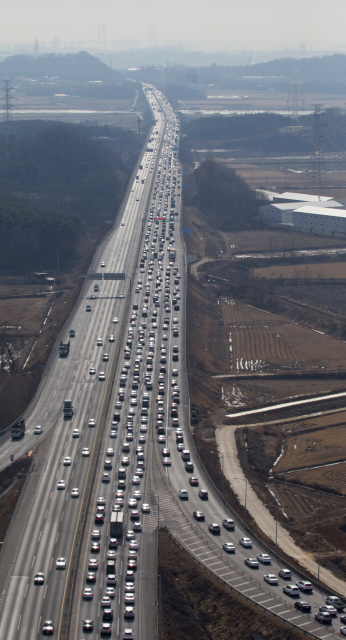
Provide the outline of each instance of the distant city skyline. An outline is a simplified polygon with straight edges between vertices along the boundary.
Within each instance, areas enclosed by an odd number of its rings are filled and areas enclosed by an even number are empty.
[[[208,0],[176,0],[170,7],[161,0],[135,0],[123,5],[115,4],[113,0],[58,0],[53,0],[49,3],[42,0],[14,0],[3,6],[0,27],[0,50],[11,45],[33,46],[36,38],[43,48],[55,45],[57,49],[77,42],[119,50],[131,46],[149,46],[171,44],[210,50],[234,50],[251,49],[270,50],[301,49],[302,53],[310,49],[332,51],[346,49],[344,32],[345,0],[331,0],[327,3],[323,0],[264,0],[249,0],[239,3],[216,0],[211,4]]]

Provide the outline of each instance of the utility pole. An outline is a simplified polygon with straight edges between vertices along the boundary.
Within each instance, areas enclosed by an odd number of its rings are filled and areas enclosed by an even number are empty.
[[[8,123],[11,118],[13,108],[15,108],[11,100],[17,99],[12,93],[16,89],[10,85],[11,81],[12,80],[8,79],[3,80],[5,85],[2,89],[4,95],[0,98],[4,103],[2,107],[4,114],[4,118]]]

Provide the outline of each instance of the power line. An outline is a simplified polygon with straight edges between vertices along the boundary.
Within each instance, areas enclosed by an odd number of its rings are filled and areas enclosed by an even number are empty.
[[[325,160],[322,143],[323,134],[322,133],[322,127],[326,125],[322,122],[322,118],[325,114],[320,104],[315,104],[315,108],[313,116],[313,135],[307,182],[314,192],[315,188],[321,189],[325,185],[326,181],[326,169]]]
[[[17,90],[11,86],[11,79],[6,79],[2,81],[6,85],[2,89],[4,95],[0,98],[4,103],[1,108],[3,109],[4,113],[4,118],[7,122],[11,120],[12,111],[15,107],[12,101],[18,99],[11,92]]]

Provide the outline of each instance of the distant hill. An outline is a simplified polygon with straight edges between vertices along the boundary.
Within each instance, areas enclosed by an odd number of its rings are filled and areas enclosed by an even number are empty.
[[[293,81],[297,75],[297,80],[305,82],[334,83],[346,83],[346,55],[342,54],[336,54],[319,57],[297,59],[289,58],[285,58],[274,60],[268,62],[236,67],[230,67],[237,76],[283,76]]]
[[[51,78],[59,78],[60,81],[102,81],[105,83],[120,83],[124,82],[124,78],[120,72],[112,69],[102,62],[97,58],[86,52],[83,51],[76,54],[49,54],[37,57],[26,55],[17,55],[6,58],[0,65],[0,78],[23,79],[28,78],[36,80]]]

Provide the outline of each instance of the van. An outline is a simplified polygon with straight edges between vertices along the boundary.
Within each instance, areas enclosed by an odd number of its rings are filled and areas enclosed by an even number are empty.
[[[106,570],[106,574],[109,575],[114,574],[114,576],[116,572],[115,567],[115,561],[113,560],[108,560],[107,563]]]

